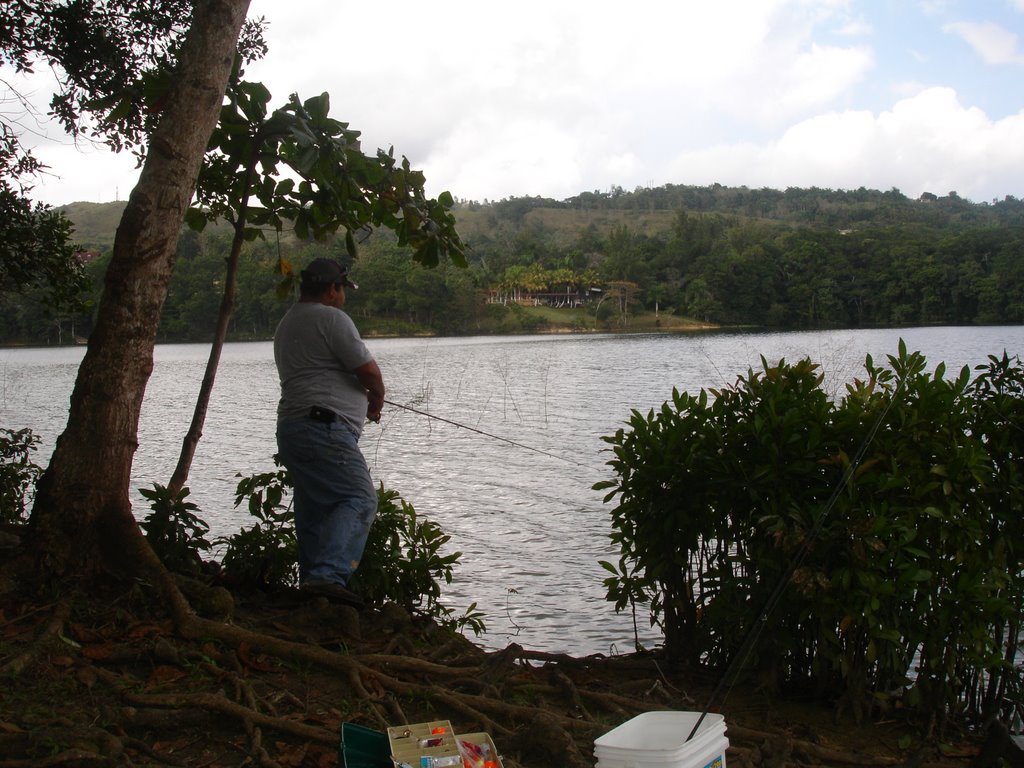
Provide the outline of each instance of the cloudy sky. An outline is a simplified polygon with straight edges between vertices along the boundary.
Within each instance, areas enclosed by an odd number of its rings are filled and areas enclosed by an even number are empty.
[[[953,191],[976,202],[1024,195],[1024,0],[546,0],[355,3],[348,0],[252,0],[250,14],[268,20],[269,55],[246,74],[267,84],[279,105],[294,91],[304,98],[328,91],[333,115],[362,133],[364,152],[392,146],[426,174],[432,197],[446,189],[459,198],[483,201],[530,194],[561,199],[586,191],[671,184],[764,187],[897,188],[909,196]],[[41,180],[34,196],[53,205],[80,200],[103,202],[126,197],[136,177],[132,161],[91,148],[75,147],[50,129],[51,140],[38,139],[36,152],[60,177]]]

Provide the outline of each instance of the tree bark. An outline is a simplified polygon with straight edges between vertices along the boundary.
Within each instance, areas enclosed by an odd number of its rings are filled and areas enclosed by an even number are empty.
[[[134,574],[152,555],[133,516],[129,494],[131,468],[138,441],[139,413],[153,365],[153,350],[162,307],[173,268],[177,241],[209,138],[217,122],[240,31],[250,0],[205,0],[196,4],[191,27],[180,56],[175,81],[149,145],[146,160],[119,224],[96,323],[71,396],[69,419],[40,483],[30,522],[30,541],[42,576],[92,575],[104,569]]]

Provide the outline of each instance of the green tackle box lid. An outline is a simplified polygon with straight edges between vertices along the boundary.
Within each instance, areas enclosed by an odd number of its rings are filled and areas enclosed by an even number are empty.
[[[354,723],[344,722],[342,726],[339,753],[339,764],[345,768],[393,768],[393,763],[390,757],[390,747],[386,732],[377,731]]]

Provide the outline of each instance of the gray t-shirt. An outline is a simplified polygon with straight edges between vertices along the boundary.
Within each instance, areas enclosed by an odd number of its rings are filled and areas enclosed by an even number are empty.
[[[278,420],[308,417],[311,407],[320,406],[337,414],[360,435],[366,419],[368,402],[365,389],[351,371],[373,360],[350,317],[340,309],[315,302],[298,302],[288,310],[277,327],[274,338],[274,355],[280,380],[282,396],[278,408]]]

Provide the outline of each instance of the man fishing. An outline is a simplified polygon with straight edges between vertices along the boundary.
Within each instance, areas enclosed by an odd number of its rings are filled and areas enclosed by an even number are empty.
[[[347,288],[356,289],[343,266],[332,259],[316,258],[301,273],[300,299],[285,313],[274,335],[274,355],[281,386],[281,399],[278,406],[277,439],[280,458],[293,481],[300,590],[359,608],[364,601],[346,587],[361,559],[377,506],[376,490],[358,443],[365,420],[379,421],[385,390],[380,368],[364,344],[352,319],[343,311]]]

